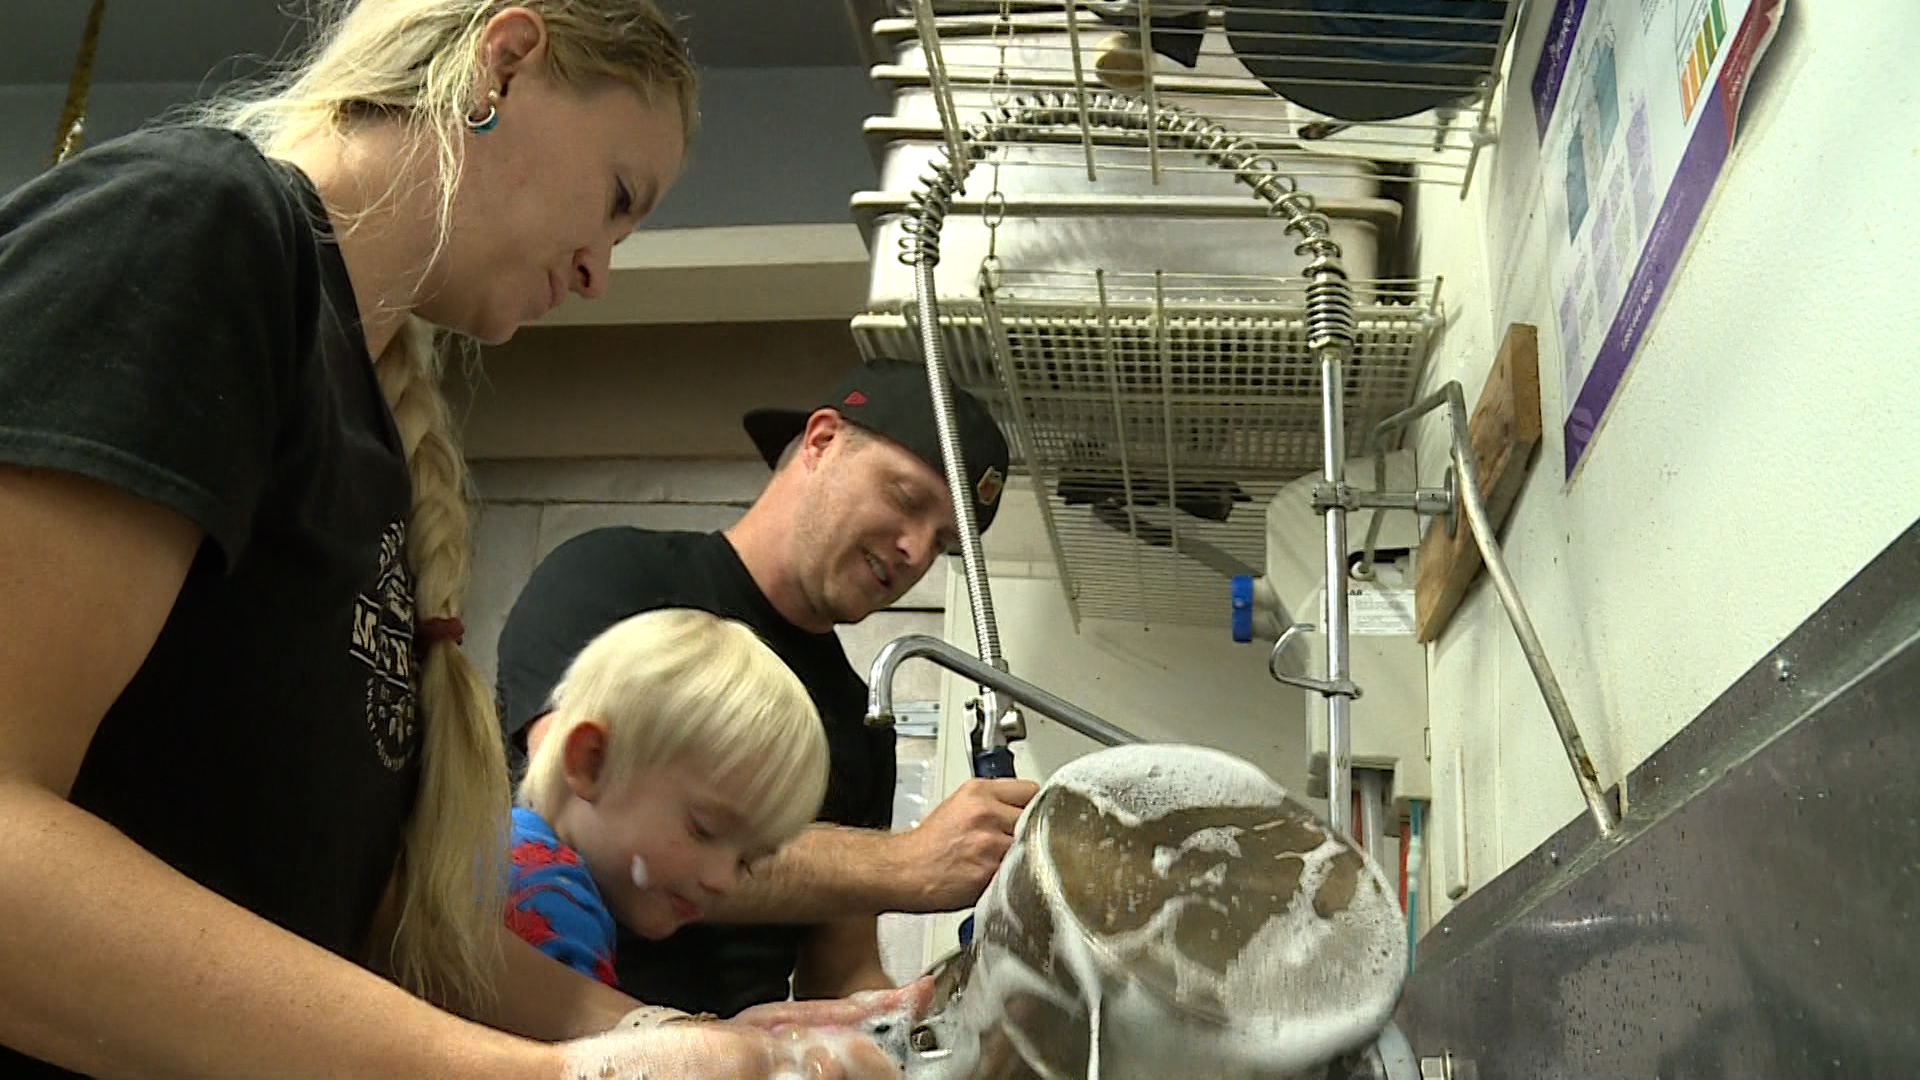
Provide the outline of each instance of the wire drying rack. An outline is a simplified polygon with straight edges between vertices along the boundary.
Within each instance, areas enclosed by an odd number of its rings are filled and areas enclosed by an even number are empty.
[[[1319,467],[1322,455],[1320,369],[1307,341],[1305,281],[1295,278],[1246,278],[1096,270],[1075,274],[1002,268],[976,300],[943,299],[940,319],[953,382],[983,399],[1010,435],[1016,466],[1028,472],[1073,617],[1217,626],[1224,618],[1227,577],[1265,572],[1265,508],[1282,486]],[[1437,280],[1359,281],[1354,352],[1345,372],[1347,447],[1358,455],[1372,426],[1406,405],[1420,380],[1440,311]],[[918,356],[917,321],[904,312],[866,314],[853,320],[853,334],[866,356]]]
[[[1469,187],[1478,152],[1493,139],[1489,113],[1521,0],[1115,0],[909,1],[911,35],[882,19],[875,37],[892,43],[894,63],[874,69],[893,88],[896,123],[930,107],[943,152],[919,176],[901,214],[898,260],[912,268],[914,301],[855,320],[856,337],[869,355],[924,355],[953,491],[964,491],[947,378],[980,393],[999,411],[1030,474],[1076,621],[1092,613],[1216,624],[1223,617],[1223,576],[1260,571],[1265,502],[1280,485],[1317,471],[1308,502],[1325,528],[1325,665],[1314,675],[1289,674],[1275,664],[1304,624],[1282,630],[1268,661],[1275,678],[1326,700],[1329,826],[1349,831],[1352,676],[1347,592],[1350,512],[1408,508],[1422,515],[1462,511],[1546,703],[1600,836],[1614,835],[1618,821],[1493,538],[1458,381],[1411,404],[1440,315],[1439,281],[1370,281],[1349,252],[1363,248],[1301,179],[1308,168],[1358,156],[1413,180]],[[1300,276],[1236,278],[1213,260],[1216,250],[1271,252],[1251,235],[1233,235],[1174,257],[1187,221],[1219,216],[1203,202],[1163,205],[1175,228],[1146,244],[1109,222],[1100,251],[1145,247],[1169,256],[1145,276],[1102,258],[1054,259],[1036,273],[996,247],[1012,195],[1027,200],[1022,213],[1140,217],[1137,191],[1059,192],[1003,183],[1003,172],[1049,162],[1008,160],[1011,149],[1053,146],[1081,149],[1051,163],[1084,169],[1087,182],[1143,168],[1157,189],[1176,168],[1218,169],[1259,199],[1296,245]],[[970,503],[955,499],[982,687],[975,774],[1009,775],[1022,724],[1000,708],[1002,693],[1060,719],[1098,720],[1005,672]],[[1444,405],[1450,421],[1452,480],[1443,491],[1361,492],[1346,482],[1345,463],[1371,439]],[[943,228],[977,163],[990,165],[976,300],[941,287]]]
[[[1520,0],[1148,0],[895,0],[893,15],[873,23],[874,80],[891,93],[892,114],[868,120],[867,135],[887,190],[857,194],[853,207],[877,260],[867,313],[853,327],[866,355],[920,357],[911,269],[895,262],[923,231],[944,242],[936,275],[946,364],[954,381],[988,401],[1011,436],[1017,465],[1029,472],[1074,621],[1092,617],[1219,626],[1226,618],[1226,578],[1265,570],[1265,508],[1280,488],[1323,464],[1321,369],[1308,343],[1307,254],[1295,259],[1273,209],[1233,183],[1233,170],[1167,135],[1167,115],[1205,127],[1205,141],[1272,168],[1323,207],[1344,250],[1357,304],[1354,349],[1344,368],[1343,432],[1353,454],[1376,423],[1412,402],[1440,316],[1438,280],[1366,280],[1405,272],[1395,252],[1404,212],[1396,184],[1468,189],[1480,151],[1493,140],[1491,110]],[[913,220],[941,160],[973,163],[944,223]],[[1136,119],[1113,123],[1116,100]]]
[[[980,113],[1022,93],[1115,91],[1137,96],[1151,111],[1163,103],[1204,115],[1237,137],[1273,153],[1305,152],[1404,165],[1415,182],[1468,189],[1481,150],[1496,139],[1491,104],[1503,70],[1520,0],[1237,0],[1233,2],[1065,0],[948,3],[943,0],[900,0],[896,17],[877,20],[872,30],[883,61],[871,73],[895,98],[893,124],[934,124],[950,139]],[[1153,175],[1208,167],[1169,150],[1149,129],[1123,161],[1101,160],[1096,148],[1121,144],[1085,127],[1025,135],[1081,146],[1080,160],[1062,162],[1095,178],[1102,169],[1141,169]]]

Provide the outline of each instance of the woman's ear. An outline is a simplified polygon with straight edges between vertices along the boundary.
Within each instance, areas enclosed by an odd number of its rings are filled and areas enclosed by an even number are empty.
[[[492,17],[482,32],[480,52],[487,76],[503,98],[507,93],[512,77],[527,66],[543,61],[548,41],[547,25],[541,15],[524,7],[507,7]]]
[[[607,725],[596,719],[588,718],[576,723],[567,733],[561,749],[563,772],[570,790],[575,797],[590,803],[595,802],[603,794],[608,738]]]

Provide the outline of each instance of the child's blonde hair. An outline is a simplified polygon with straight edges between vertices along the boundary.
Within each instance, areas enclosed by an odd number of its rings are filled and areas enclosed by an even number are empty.
[[[824,728],[804,684],[750,628],[738,622],[693,609],[662,609],[629,617],[603,632],[576,656],[552,694],[553,716],[520,786],[519,802],[550,820],[568,795],[563,749],[569,733],[582,722],[596,719],[608,726],[605,783],[616,787],[644,769],[683,764],[725,781],[727,793],[745,819],[749,847],[773,848],[787,842],[817,816],[827,786],[829,753]]]
[[[309,139],[342,140],[359,122],[395,122],[403,127],[405,166],[424,166],[436,192],[436,251],[420,265],[424,272],[446,244],[464,161],[466,118],[488,87],[479,44],[490,18],[511,7],[527,7],[546,22],[548,70],[558,81],[585,94],[608,85],[631,87],[649,101],[673,104],[689,137],[697,120],[695,70],[679,33],[649,0],[326,0],[320,28],[308,53],[282,75],[251,90],[226,93],[183,114],[187,119],[239,131],[273,157]],[[492,694],[476,667],[454,642],[427,642],[417,680],[423,725],[422,781],[407,829],[398,875],[398,923],[388,953],[376,956],[402,985],[429,998],[470,1011],[492,999],[502,962],[499,941],[510,789]],[[459,617],[469,574],[469,477],[440,385],[447,351],[432,326],[413,316],[374,362],[403,443],[414,490],[407,541],[417,619]]]

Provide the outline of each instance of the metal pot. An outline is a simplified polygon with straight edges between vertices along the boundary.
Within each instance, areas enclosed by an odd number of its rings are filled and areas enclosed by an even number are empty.
[[[1334,1060],[1369,1043],[1387,1025],[1404,977],[1406,953],[1398,905],[1384,875],[1348,839],[1330,834],[1310,811],[1252,765],[1216,750],[1139,744],[1100,751],[1069,764],[1051,778],[1023,816],[1013,848],[976,911],[976,941],[938,967],[933,1008],[912,1034],[907,1073],[916,1080],[1131,1080],[1174,1076],[1226,1080],[1321,1075]]]

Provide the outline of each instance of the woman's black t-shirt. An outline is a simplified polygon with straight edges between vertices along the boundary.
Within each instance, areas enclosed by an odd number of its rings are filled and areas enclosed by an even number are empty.
[[[70,797],[193,880],[310,941],[358,962],[365,959],[371,920],[392,872],[418,784],[421,735],[415,705],[412,582],[404,559],[411,486],[398,434],[372,372],[350,282],[317,194],[305,177],[231,133],[198,127],[141,132],[99,146],[22,186],[0,202],[0,463],[81,474],[183,513],[206,537],[156,645],[96,731]],[[0,1048],[0,1076],[67,1075]]]

